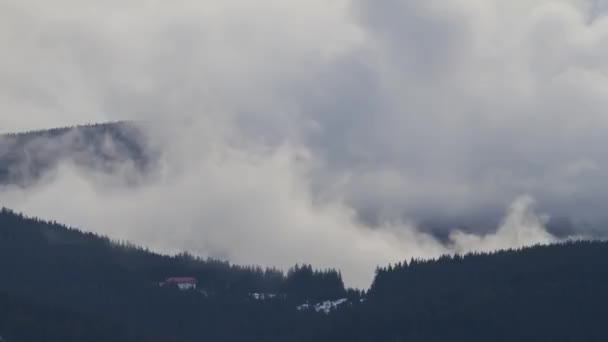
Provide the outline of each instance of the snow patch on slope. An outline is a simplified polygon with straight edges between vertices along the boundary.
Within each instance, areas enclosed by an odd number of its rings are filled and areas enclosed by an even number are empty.
[[[329,300],[322,302],[314,304],[303,304],[298,306],[297,309],[299,311],[314,310],[319,313],[322,312],[328,314],[333,310],[337,309],[341,305],[347,302],[349,300],[345,298],[333,301]]]

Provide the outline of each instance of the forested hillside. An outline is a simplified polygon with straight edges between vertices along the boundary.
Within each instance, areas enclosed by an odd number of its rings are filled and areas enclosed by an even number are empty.
[[[11,341],[48,341],[79,342],[83,341],[92,342],[104,342],[108,341],[123,342],[133,342],[140,341],[142,337],[128,334],[117,325],[109,323],[95,316],[88,316],[84,314],[65,310],[55,306],[43,305],[24,300],[13,294],[0,293],[0,341],[6,342]]]
[[[40,324],[40,319],[54,317],[44,312],[82,313],[83,320],[73,329],[98,329],[90,324],[88,318],[93,317],[104,324],[115,326],[127,336],[143,336],[150,340],[193,341],[205,338],[217,341],[234,341],[250,336],[259,336],[261,340],[275,340],[293,335],[300,317],[317,316],[309,312],[299,312],[294,308],[303,301],[316,301],[347,297],[339,272],[333,270],[315,271],[308,265],[295,267],[286,275],[277,270],[235,266],[223,261],[198,259],[187,254],[172,256],[159,255],[134,246],[113,242],[106,238],[82,232],[57,224],[28,218],[4,209],[0,214],[0,293],[11,298],[23,298],[38,304],[32,308],[29,304],[24,306],[25,315],[35,317],[30,328]],[[197,291],[180,292],[172,288],[160,288],[158,282],[173,276],[194,276],[200,284]],[[9,307],[1,318],[3,325],[14,324],[7,331],[17,330],[15,335],[24,337],[18,341],[41,341],[36,339],[27,339],[27,330],[18,330],[24,325],[11,319],[14,309]],[[252,297],[254,293],[273,294],[273,298],[258,300]],[[72,335],[77,333],[67,332],[63,335]],[[19,306],[21,302],[17,301],[13,306]]]
[[[142,248],[66,227],[60,224],[33,219],[3,208],[0,215],[0,336],[10,341],[254,341],[604,341],[608,312],[608,242],[573,242],[486,254],[445,257],[435,260],[413,260],[379,268],[371,288],[364,294],[344,288],[339,272],[335,270],[315,271],[309,264],[295,267],[285,275],[280,270],[237,266],[218,260],[202,260],[186,254],[171,256],[157,254]],[[161,280],[174,276],[196,277],[199,286],[196,291],[180,291],[174,288],[158,286]],[[349,299],[327,314],[313,309],[297,310],[301,304],[341,298]]]
[[[551,246],[538,246],[521,250],[502,251],[490,254],[475,254],[442,258],[430,261],[414,260],[378,269],[364,306],[341,315],[324,341],[583,341],[605,341],[608,317],[608,243],[580,241]]]
[[[51,171],[62,162],[71,162],[82,167],[86,167],[100,171],[111,171],[128,163],[136,169],[145,170],[154,160],[154,153],[146,143],[146,138],[136,124],[129,122],[110,123],[82,126],[0,135],[0,185],[12,184],[24,186],[35,182],[47,172]]]

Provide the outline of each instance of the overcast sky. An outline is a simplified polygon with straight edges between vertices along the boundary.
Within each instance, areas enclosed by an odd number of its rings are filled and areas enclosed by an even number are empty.
[[[164,1],[0,0],[0,132],[8,132],[122,119],[146,121],[153,137],[165,149],[162,174],[137,189],[107,186],[108,179],[65,165],[51,181],[27,191],[8,189],[0,194],[4,205],[169,251],[188,249],[200,254],[226,257],[238,262],[285,266],[303,260],[343,268],[350,284],[365,285],[376,265],[410,256],[431,256],[454,251],[496,248],[556,240],[542,227],[548,216],[567,216],[579,221],[600,222],[608,217],[604,207],[608,200],[608,17],[608,0],[282,0]],[[485,236],[454,231],[447,245],[420,231],[420,220],[463,218],[493,216],[499,223]],[[181,227],[168,227],[179,218]]]

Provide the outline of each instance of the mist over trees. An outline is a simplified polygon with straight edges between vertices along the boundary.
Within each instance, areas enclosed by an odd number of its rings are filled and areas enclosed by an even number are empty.
[[[223,341],[443,341],[447,339],[467,341],[602,341],[608,308],[608,243],[583,241],[483,254],[447,256],[434,260],[411,260],[378,268],[371,289],[363,291],[345,289],[338,270],[316,270],[309,264],[297,265],[287,272],[251,266],[237,266],[221,260],[201,259],[186,253],[170,256],[158,254],[141,247],[73,229],[57,223],[27,217],[4,208],[0,213],[0,272],[3,276],[0,285],[0,335],[8,341],[186,341],[206,340]],[[191,276],[198,280],[198,291],[182,291],[157,286],[159,282],[170,276]],[[297,310],[298,305],[348,297],[348,302],[327,314],[313,310]],[[270,295],[263,300],[254,298],[255,293]]]
[[[606,341],[608,317],[608,180],[608,0],[445,0],[163,1],[1,0],[0,9],[0,209],[0,233],[0,342],[132,341],[151,342],[368,342]]]
[[[24,188],[33,186],[47,175],[56,176],[57,168],[65,164],[76,166],[87,172],[104,174],[128,185],[135,185],[160,171],[159,160],[164,152],[150,136],[148,123],[131,121],[111,122],[4,134],[0,136],[0,186],[18,186]],[[503,214],[503,207],[474,214],[450,215],[442,211],[430,213],[416,218],[416,227],[443,242],[448,242],[450,234],[456,229],[477,234],[482,234],[492,230],[499,225]],[[604,237],[607,233],[602,228],[604,221],[594,221],[576,220],[567,216],[550,216],[546,224],[547,231],[560,238],[581,235],[593,237]],[[356,207],[358,219],[371,226],[381,223],[381,219],[376,212]],[[168,139],[180,140],[179,135]]]
[[[71,323],[71,313],[78,313],[74,329],[99,329],[93,322],[118,326],[128,336],[139,336],[154,339],[158,337],[178,341],[206,338],[230,341],[237,337],[273,335],[275,324],[292,331],[297,317],[311,314],[295,312],[295,308],[303,299],[320,300],[339,298],[347,296],[341,278],[335,270],[317,271],[306,265],[295,267],[286,275],[277,270],[233,265],[224,261],[208,259],[202,260],[185,253],[174,256],[159,255],[126,243],[115,242],[91,233],[84,233],[58,224],[27,218],[3,208],[0,214],[0,271],[3,275],[0,293],[11,298],[25,298],[37,305],[17,301],[6,308],[2,321],[7,331],[18,330],[17,337],[27,339],[26,331],[19,330],[23,322],[12,317],[15,310],[23,310],[31,323],[28,328],[41,324],[51,326],[57,322],[52,317]],[[200,291],[182,293],[170,288],[162,288],[157,285],[165,278],[178,275],[196,277]],[[253,293],[274,294],[276,299],[258,301],[251,297]],[[80,336],[66,327],[65,336]],[[240,329],[230,328],[235,323]]]
[[[52,172],[61,164],[68,162],[89,170],[110,173],[119,170],[127,165],[142,173],[149,171],[155,162],[156,152],[151,149],[141,128],[141,124],[122,122],[117,122],[60,128],[0,135],[0,186],[15,185],[24,187],[32,185],[47,173]]]

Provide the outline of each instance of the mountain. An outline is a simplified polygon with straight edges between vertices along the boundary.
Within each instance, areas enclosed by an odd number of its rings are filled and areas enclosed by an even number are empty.
[[[116,340],[127,340],[136,335],[139,341],[195,341],[199,340],[234,341],[256,336],[265,341],[290,340],[293,331],[307,331],[296,327],[304,318],[317,315],[312,312],[299,312],[294,308],[303,301],[318,301],[348,296],[339,273],[333,270],[317,271],[308,265],[294,267],[287,275],[277,270],[237,266],[218,260],[202,260],[184,253],[176,256],[160,255],[132,245],[114,242],[107,238],[69,228],[59,224],[30,218],[3,208],[0,214],[0,306],[0,335],[16,341],[42,341],[28,331],[39,326],[56,326],[55,322],[67,322],[64,327],[48,331],[57,333],[46,341],[63,341],[64,336],[86,336],[105,326],[114,326],[117,332]],[[194,291],[180,291],[170,287],[158,286],[165,278],[191,276],[198,280],[198,289]],[[30,323],[14,319],[16,311],[21,311]],[[269,294],[268,299],[260,300],[252,297],[254,293]],[[2,298],[10,300],[6,307]],[[350,296],[359,295],[351,291]],[[100,322],[97,326],[90,322]]]
[[[347,341],[604,341],[607,335],[604,328],[608,310],[608,241],[571,241],[566,243],[490,253],[447,256],[434,260],[410,260],[378,268],[372,286],[366,291],[345,289],[339,270],[316,270],[310,265],[296,265],[287,272],[253,266],[238,266],[222,260],[198,258],[187,253],[172,256],[159,254],[142,247],[50,222],[2,209],[0,215],[0,341],[42,342],[67,341],[263,341],[326,342]],[[0,186],[28,186],[38,182],[64,162],[100,172],[113,172],[128,166],[141,173],[152,169],[158,156],[137,123],[117,122],[0,136]],[[580,229],[567,218],[557,218],[547,223],[549,230],[558,236],[567,236]],[[172,286],[159,286],[170,277],[195,279],[197,291],[181,291]],[[451,219],[427,223],[439,237],[453,226]]]
[[[52,174],[61,163],[70,163],[88,172],[99,172],[109,174],[118,171],[135,171],[121,173],[120,180],[132,184],[147,178],[137,176],[150,175],[161,168],[156,168],[162,152],[158,142],[152,141],[143,122],[118,121],[113,122],[0,135],[0,191],[3,186],[17,186],[26,187],[37,183],[47,175]],[[420,230],[430,234],[442,242],[449,242],[449,235],[456,228],[467,233],[484,234],[492,231],[499,225],[504,213],[500,211],[490,212],[486,210],[481,214],[447,215],[439,211],[425,213],[418,217],[416,224]],[[605,239],[607,232],[602,227],[608,223],[608,219],[597,221],[574,220],[568,217],[551,216],[546,225],[547,231],[560,239],[572,236],[588,236]],[[373,226],[383,224],[379,219],[363,215],[362,220]]]
[[[25,186],[36,182],[46,173],[52,171],[62,162],[71,162],[81,167],[100,171],[109,172],[129,164],[137,170],[144,171],[153,164],[155,153],[149,146],[145,135],[137,124],[130,122],[107,123],[11,134],[0,135],[0,185],[14,185]]]
[[[296,266],[287,275],[277,270],[238,266],[219,260],[202,260],[187,254],[168,256],[54,223],[32,218],[4,209],[0,213],[0,335],[7,341],[201,341],[446,341],[605,341],[605,323],[608,312],[608,242],[574,241],[556,245],[460,256],[447,256],[434,260],[414,260],[378,268],[373,284],[365,293],[344,289],[339,272],[334,270],[316,271],[309,265]],[[175,288],[159,286],[159,282],[171,276],[188,276],[198,279],[198,290],[182,291]]]
[[[502,251],[489,254],[474,254],[452,257],[446,256],[436,260],[413,260],[378,269],[364,306],[341,321],[341,326],[334,328],[332,337],[324,340],[330,341],[339,339],[353,341],[533,341],[601,341],[606,339],[605,325],[608,312],[608,242],[574,241],[552,246],[538,246],[517,250]],[[347,337],[343,331],[352,332]]]

